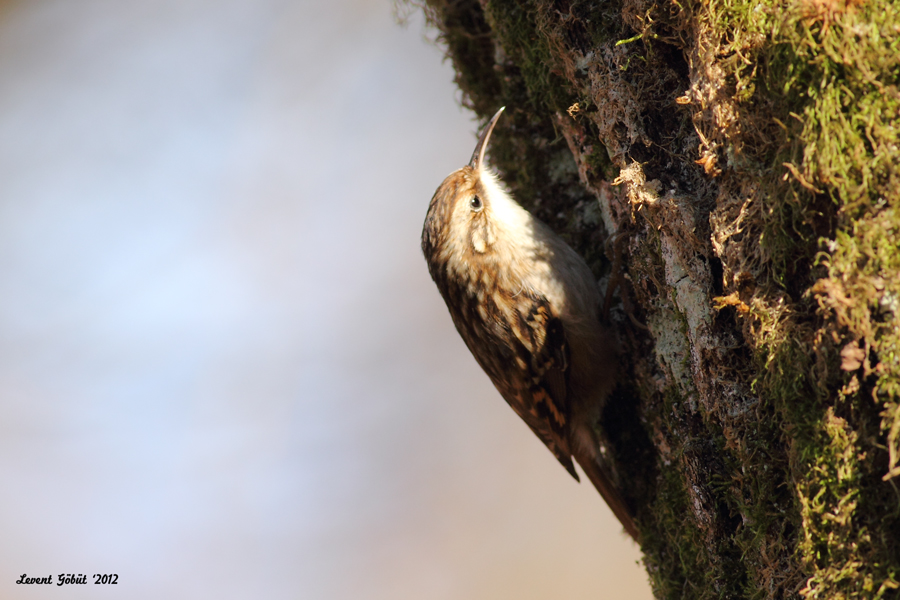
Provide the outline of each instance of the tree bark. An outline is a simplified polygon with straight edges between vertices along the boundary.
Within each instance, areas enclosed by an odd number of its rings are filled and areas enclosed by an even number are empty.
[[[602,420],[608,466],[637,515],[648,572],[657,598],[897,598],[900,569],[900,363],[900,4],[895,0],[706,0],[427,0],[421,6],[455,68],[463,102],[485,120],[504,104],[508,111],[494,133],[490,158],[517,199],[581,252],[608,293],[608,315],[621,349],[623,375]]]

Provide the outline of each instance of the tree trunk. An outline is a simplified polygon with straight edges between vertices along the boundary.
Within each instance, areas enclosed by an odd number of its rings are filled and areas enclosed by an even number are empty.
[[[422,8],[454,65],[463,103],[485,119],[506,105],[490,149],[491,160],[518,200],[581,251],[608,293],[608,316],[620,344],[623,374],[602,421],[608,465],[638,517],[646,563],[657,598],[898,598],[900,573],[900,461],[900,3],[896,0],[706,0],[426,0]]]

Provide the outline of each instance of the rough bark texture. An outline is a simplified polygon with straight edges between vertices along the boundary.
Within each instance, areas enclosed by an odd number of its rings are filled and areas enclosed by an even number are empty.
[[[638,516],[647,568],[658,598],[897,598],[900,570],[900,416],[900,2],[880,0],[685,0],[428,0],[421,6],[455,68],[463,102],[484,119],[504,104],[508,109],[492,140],[491,159],[518,200],[573,244],[586,258],[604,287],[614,280],[610,314],[627,369],[604,416],[605,456]]]

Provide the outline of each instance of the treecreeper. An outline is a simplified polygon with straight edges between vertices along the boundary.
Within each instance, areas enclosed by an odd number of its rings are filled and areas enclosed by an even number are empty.
[[[615,384],[617,356],[613,339],[600,321],[600,291],[587,263],[551,229],[519,205],[485,163],[485,151],[492,132],[504,109],[499,110],[483,131],[469,164],[450,174],[437,189],[429,205],[422,233],[422,248],[431,276],[445,301],[458,333],[500,394],[575,479],[579,479],[572,460],[576,460],[631,537],[640,539],[631,512],[599,461],[599,443],[596,431],[603,405]]]

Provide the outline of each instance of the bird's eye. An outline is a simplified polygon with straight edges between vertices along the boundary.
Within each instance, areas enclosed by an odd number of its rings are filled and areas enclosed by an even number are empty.
[[[483,204],[479,196],[475,195],[470,201],[470,206],[473,211],[479,211],[483,208]]]

